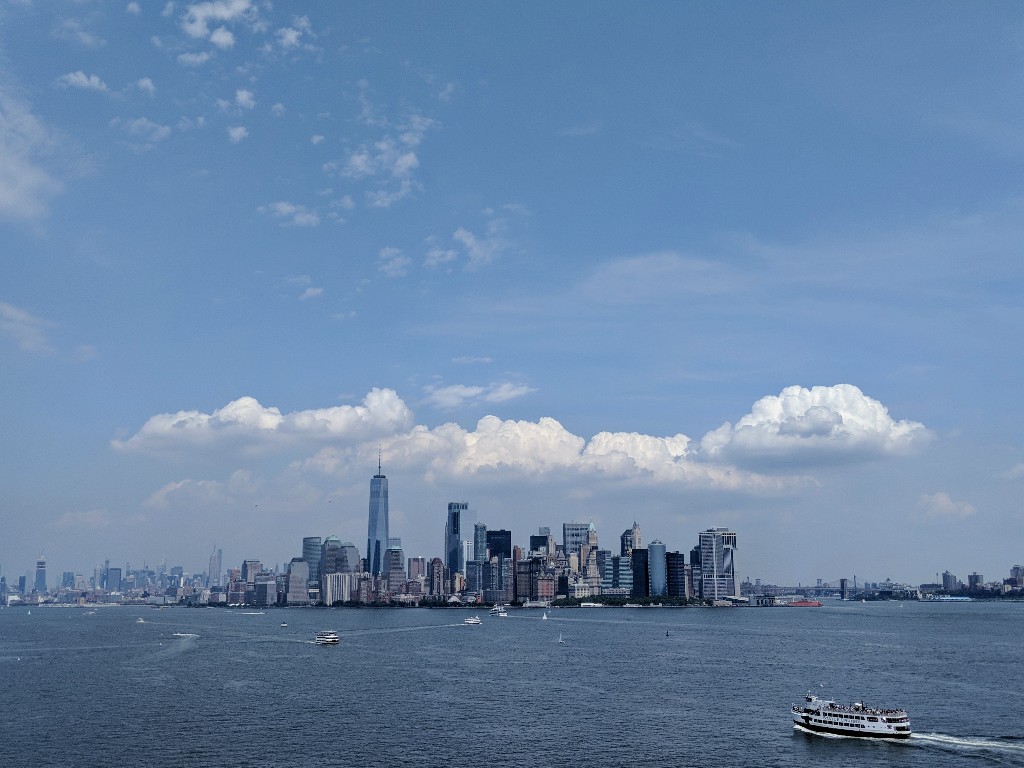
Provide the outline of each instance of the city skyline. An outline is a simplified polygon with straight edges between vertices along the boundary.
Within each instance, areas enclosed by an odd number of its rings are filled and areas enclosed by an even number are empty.
[[[863,574],[914,584],[944,570],[997,575],[1022,559],[1019,525],[1024,487],[1024,414],[1019,404],[1023,218],[1021,106],[1012,98],[1024,81],[1020,17],[1014,4],[789,5],[732,7],[708,2],[560,6],[267,4],[246,0],[149,4],[57,1],[0,6],[0,472],[0,565],[31,564],[38,552],[83,573],[116,554],[207,568],[211,547],[274,562],[294,537],[334,534],[364,547],[366,480],[380,460],[390,477],[388,525],[411,555],[441,551],[446,504],[465,500],[481,520],[521,535],[571,519],[611,532],[639,519],[648,541],[672,542],[720,525],[759,545],[742,556],[743,572],[785,582]]]

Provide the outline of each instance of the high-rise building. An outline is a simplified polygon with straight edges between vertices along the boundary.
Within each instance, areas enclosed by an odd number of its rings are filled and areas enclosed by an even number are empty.
[[[684,554],[677,552],[668,552],[666,555],[667,589],[668,596],[688,599],[692,596],[692,579],[690,569],[686,566]]]
[[[243,561],[240,577],[247,585],[251,586],[255,584],[257,574],[259,574],[262,568],[260,560],[248,559]]]
[[[322,547],[323,543],[321,537],[317,536],[303,537],[302,559],[305,560],[309,569],[309,579],[311,583],[319,585],[319,565],[322,552]]]
[[[488,558],[487,552],[488,546],[488,532],[486,524],[476,522],[473,527],[474,535],[474,548],[472,560],[483,561]]]
[[[633,527],[623,532],[620,538],[620,555],[624,557],[629,557],[631,552],[635,548],[642,548],[641,532],[638,524],[634,521]]]
[[[579,558],[581,548],[587,541],[587,536],[591,524],[587,523],[573,522],[563,523],[563,546],[566,558],[575,555]]]
[[[214,549],[210,556],[208,574],[208,586],[212,587],[221,586],[222,570],[222,550],[217,548],[214,544]]]
[[[110,592],[120,592],[122,587],[122,570],[119,568],[107,568],[106,573],[106,589]]]
[[[668,587],[666,553],[666,547],[661,541],[654,539],[648,546],[648,568],[650,589],[649,594],[653,597],[659,597],[668,595]]]
[[[290,561],[287,571],[287,583],[284,602],[288,605],[309,605],[309,566],[303,558],[295,557]]]
[[[46,561],[41,553],[36,562],[35,578],[34,583],[34,591],[43,595],[47,591],[46,570]]]
[[[385,553],[384,573],[387,579],[388,590],[393,593],[401,592],[406,580],[405,558],[400,539],[389,539],[389,545]]]
[[[370,488],[368,532],[368,539],[366,555],[367,561],[367,571],[374,576],[380,576],[384,574],[383,556],[388,544],[388,485],[387,478],[382,474],[379,457],[378,468],[378,474],[371,479]]]
[[[427,584],[428,594],[435,597],[442,597],[447,595],[444,563],[439,557],[433,557],[428,564],[427,577]]]
[[[339,557],[339,572],[350,573],[359,573],[361,570],[361,559],[356,546],[351,542],[342,542]]]
[[[643,548],[633,548],[630,556],[632,575],[632,591],[631,593],[633,597],[646,597],[650,595],[649,567],[648,556],[648,550]]]
[[[474,528],[467,502],[449,502],[448,507],[445,535],[445,567],[450,575],[464,570],[463,548],[462,542],[468,535],[471,541]]]
[[[321,583],[321,591],[323,594],[323,583],[324,577],[330,574],[342,572],[339,566],[339,562],[341,554],[341,540],[336,536],[329,536],[324,539],[321,549],[319,557],[318,571]]]
[[[737,535],[726,528],[707,529],[699,535],[701,595],[704,599],[721,600],[739,596],[739,580],[736,573],[735,553],[737,546]]]
[[[497,556],[511,560],[512,554],[511,531],[503,529],[486,531],[486,548],[487,554],[485,559],[489,559]]]

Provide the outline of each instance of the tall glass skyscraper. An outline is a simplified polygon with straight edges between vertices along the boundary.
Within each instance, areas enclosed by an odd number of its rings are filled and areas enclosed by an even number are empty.
[[[388,484],[386,476],[382,474],[379,459],[378,468],[378,474],[371,479],[370,486],[368,530],[368,538],[366,554],[368,572],[374,576],[379,576],[385,573],[384,566],[384,554],[388,545]]]
[[[707,529],[699,535],[701,579],[701,596],[706,599],[716,600],[731,597],[739,597],[739,581],[736,577],[735,551],[737,547],[737,534],[726,528]]]
[[[467,502],[449,502],[445,535],[445,566],[449,575],[459,572],[464,572],[466,559],[463,554],[462,540],[473,541],[474,529],[474,515],[470,512]]]

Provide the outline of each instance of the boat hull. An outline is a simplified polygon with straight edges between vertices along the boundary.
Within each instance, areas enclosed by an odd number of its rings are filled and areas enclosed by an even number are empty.
[[[815,724],[794,718],[794,726],[807,732],[818,734],[824,734],[862,738],[867,738],[897,740],[910,739],[912,732],[876,732],[864,730],[840,728]]]

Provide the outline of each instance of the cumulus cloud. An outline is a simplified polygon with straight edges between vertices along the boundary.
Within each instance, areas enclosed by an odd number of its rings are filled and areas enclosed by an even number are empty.
[[[1008,480],[1024,479],[1024,461],[1015,465],[1001,475],[1002,478]]]
[[[703,459],[761,463],[853,460],[909,452],[930,436],[923,424],[908,420],[894,421],[880,402],[869,397],[853,385],[841,384],[833,386],[818,386],[808,389],[798,386],[786,387],[778,396],[767,396],[757,401],[750,412],[734,425],[728,422],[705,435],[700,442],[699,452]]]
[[[135,87],[139,90],[151,96],[154,96],[156,92],[156,88],[153,82],[150,78],[141,78],[135,82]]]
[[[134,2],[129,2],[126,6],[126,12],[135,16],[141,15],[141,8],[138,3],[133,1]]]
[[[14,341],[23,351],[38,355],[50,355],[55,352],[46,335],[46,330],[55,324],[37,317],[19,308],[4,302],[0,302],[0,333]]]
[[[305,289],[299,297],[300,300],[307,300],[313,298],[317,298],[323,295],[324,291],[323,287],[314,287],[310,286]]]
[[[211,55],[207,52],[194,52],[179,54],[176,61],[185,66],[200,66],[206,63],[211,59]]]
[[[181,27],[186,34],[193,38],[209,38],[213,33],[210,28],[211,24],[232,23],[241,20],[254,18],[255,10],[250,0],[213,0],[209,2],[204,2],[187,5],[185,14],[181,19]]]
[[[507,382],[497,382],[482,386],[474,386],[458,384],[441,386],[433,385],[425,388],[427,395],[426,400],[434,406],[444,409],[453,409],[476,403],[485,403],[490,404],[504,402],[522,397],[538,390],[526,385]]]
[[[407,429],[412,422],[412,413],[393,390],[374,388],[364,399],[361,406],[347,405],[282,414],[278,408],[263,406],[253,397],[242,397],[209,414],[194,410],[154,415],[130,438],[111,442],[118,450],[143,452],[182,449],[206,446],[220,446],[233,442],[243,446],[282,443],[292,444],[296,441],[326,439],[337,441],[362,441],[393,433],[398,430]]]
[[[966,502],[953,500],[948,493],[942,491],[929,495],[925,494],[919,498],[918,507],[926,517],[931,518],[959,520],[969,518],[976,514],[976,510],[974,506]]]
[[[166,139],[171,135],[172,129],[168,126],[157,123],[145,117],[128,120],[123,120],[116,118],[111,121],[111,126],[118,128],[137,143],[136,146],[147,147]]]
[[[225,50],[234,46],[235,42],[235,38],[233,33],[225,27],[222,26],[210,33],[209,39],[211,43],[217,47]]]
[[[285,201],[278,201],[265,206],[261,206],[257,209],[259,213],[272,216],[286,226],[317,226],[319,222],[319,216],[315,211],[301,205]]]
[[[230,143],[238,143],[247,138],[249,134],[247,129],[243,126],[236,126],[227,128],[227,132]]]
[[[244,89],[237,89],[235,95],[235,104],[242,109],[253,109],[256,103],[255,100],[254,95],[251,91]]]
[[[63,75],[58,79],[58,83],[63,87],[104,92],[108,92],[108,87],[104,81],[94,74],[86,75],[82,70]]]
[[[381,249],[378,255],[378,270],[388,277],[393,278],[402,277],[406,275],[411,264],[411,259],[403,255],[400,249],[390,247],[386,247]]]
[[[16,98],[4,87],[0,86],[0,217],[18,220],[31,220],[39,218],[47,212],[49,200],[62,191],[63,186],[43,165],[42,160],[51,154],[58,141],[54,133],[32,113],[28,104]]]

